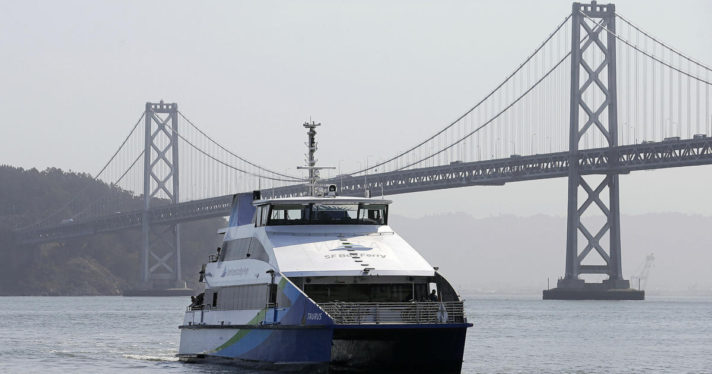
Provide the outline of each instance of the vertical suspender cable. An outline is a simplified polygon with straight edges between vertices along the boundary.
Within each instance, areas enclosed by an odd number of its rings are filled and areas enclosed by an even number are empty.
[[[709,85],[705,85],[705,121],[708,122],[712,122],[712,118],[710,116],[709,107],[710,103],[709,92]],[[712,128],[709,127],[712,126],[712,123],[709,123],[706,127],[706,132],[708,136],[712,136]],[[705,70],[705,80],[709,82],[709,70]]]
[[[689,135],[692,131],[692,127],[691,104],[692,100],[691,95],[691,89],[692,81],[688,78],[686,78],[687,95],[686,97],[687,111],[686,122],[688,126],[688,131],[686,135],[690,136]],[[691,71],[691,63],[688,59],[688,71]]]
[[[696,124],[697,132],[698,134],[702,133],[701,129],[700,112],[700,82],[698,79],[696,82],[696,104],[695,108],[696,120]],[[700,78],[700,69],[698,64],[697,66],[697,72],[696,76]]]
[[[677,105],[678,113],[678,121],[677,125],[678,129],[678,133],[675,135],[682,136],[682,73],[678,71],[678,107]],[[680,63],[681,65],[682,57],[678,56],[678,63]]]
[[[505,135],[504,136],[509,147],[513,143],[513,139],[510,138],[511,128],[510,118],[511,116],[511,111],[507,111],[503,117],[503,122],[504,128],[503,130]],[[506,105],[509,101],[509,95],[511,90],[509,84],[505,85],[506,88],[503,95],[504,96],[503,105]],[[514,153],[514,149],[510,149],[508,153],[504,154],[510,154]]]
[[[525,116],[526,118],[525,122],[527,123],[527,142],[529,146],[529,155],[534,154],[534,151],[531,146],[532,128],[531,126],[532,120],[531,99],[527,97],[525,102],[526,108]],[[531,62],[527,66],[527,87],[531,86],[530,85],[531,71]]]
[[[648,114],[647,110],[648,108],[648,100],[647,79],[648,78],[647,71],[648,61],[642,58],[642,66],[643,70],[642,75],[643,75],[642,84],[643,106],[643,124],[644,128],[643,135],[644,139],[649,140],[648,131]],[[647,51],[647,40],[648,39],[644,38],[644,45],[643,49]]]
[[[526,154],[526,138],[527,134],[525,126],[526,125],[526,121],[524,109],[524,100],[516,104],[516,108],[515,117],[514,121],[516,125],[516,129],[517,145],[519,154]],[[516,97],[520,95],[524,88],[523,74],[520,74],[516,83],[516,87],[513,93],[512,101],[516,100]]]
[[[674,72],[672,69],[668,69],[668,82],[669,84],[667,89],[668,93],[668,100],[669,104],[668,109],[668,128],[667,132],[668,136],[672,136],[673,132],[672,131],[672,127],[674,111],[673,102],[673,97],[674,83],[673,85]],[[674,59],[674,55],[670,51],[670,64],[672,64]]]
[[[565,104],[563,105],[564,113],[568,113],[564,117],[564,128],[566,131],[566,135],[562,137],[561,142],[562,146],[562,150],[569,150],[568,143],[568,139],[570,136],[571,127],[568,121],[571,114],[570,112],[572,108],[571,108]],[[569,28],[568,22],[565,26],[564,43],[564,49],[572,43],[570,39],[572,36],[572,32]],[[566,90],[566,86],[563,87],[567,100],[564,102],[567,103],[570,101],[570,90]],[[569,63],[571,64],[574,62],[570,56]],[[570,76],[567,82],[570,86]],[[568,75],[564,75],[565,77]]]
[[[635,74],[634,87],[635,107],[634,116],[635,130],[641,130],[639,119],[639,115],[640,101],[641,99],[639,93],[639,58],[637,52],[634,55]],[[636,45],[639,44],[639,36],[640,35],[636,34]],[[636,137],[636,143],[638,142],[637,135]]]
[[[657,97],[656,92],[656,65],[654,61],[651,64],[651,75],[652,87],[651,92],[652,96],[651,107],[651,113],[652,119],[651,123],[652,127],[652,138],[657,140],[656,134],[657,122],[656,100]],[[655,55],[656,51],[656,45],[657,44],[653,43],[653,47],[652,54]]]
[[[561,93],[560,86],[560,76],[558,70],[554,76],[554,83],[553,88],[556,92],[553,112],[555,117],[554,120],[554,125],[550,135],[550,144],[552,144],[551,142],[555,141],[557,133],[558,133],[560,117],[560,110],[561,102],[559,99],[559,94]],[[557,34],[556,49],[556,53],[557,57],[560,56],[560,47],[561,49],[560,40],[561,34],[559,33]],[[550,145],[549,152],[553,152],[553,151]]]
[[[631,72],[631,48],[625,48],[626,52],[626,71],[627,69],[626,78],[626,103],[627,101],[626,110],[626,125],[628,128],[626,132],[628,133],[628,144],[635,144],[635,138],[631,143],[631,135],[630,133],[632,126],[630,113],[632,109],[632,93],[630,88],[632,79]],[[631,31],[629,26],[628,29],[628,39],[630,40]]]
[[[661,65],[660,70],[660,114],[659,112],[660,118],[660,136],[663,140],[665,136],[664,131],[664,100],[665,102],[664,95],[665,92],[664,87],[665,82],[664,79],[664,73],[665,67]],[[665,56],[665,50],[661,48],[661,60],[664,60]]]
[[[552,151],[553,139],[554,133],[558,119],[557,114],[559,103],[558,78],[558,70],[551,75],[549,82],[549,94],[552,99],[549,103],[548,118],[546,125],[546,129],[547,134],[544,145],[545,153],[551,153]],[[552,55],[557,51],[552,50]]]
[[[507,152],[506,141],[504,140],[506,131],[506,116],[503,115],[493,121],[492,124],[494,127],[493,131],[496,138],[495,145],[497,152],[497,156],[494,158],[499,158],[504,156]],[[505,97],[506,97],[502,89],[495,98],[493,105],[493,112],[495,113],[504,105]]]

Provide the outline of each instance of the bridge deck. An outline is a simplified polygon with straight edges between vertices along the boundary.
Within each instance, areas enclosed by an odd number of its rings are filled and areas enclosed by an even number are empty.
[[[448,165],[372,174],[366,178],[362,176],[328,180],[324,182],[342,185],[341,195],[353,196],[363,195],[364,188],[387,195],[479,185],[500,185],[512,182],[563,177],[568,175],[570,161],[578,162],[582,174],[628,173],[632,171],[712,164],[712,138],[654,142],[641,144],[583,150],[573,153],[565,152],[516,157],[484,161],[456,163]],[[16,241],[21,244],[35,244],[142,227],[143,219],[148,218],[152,224],[169,224],[225,216],[229,214],[232,196],[228,195],[154,208],[146,212],[140,210],[97,217],[79,222],[34,228],[16,232]],[[262,191],[265,196],[299,196],[307,190],[302,184]]]

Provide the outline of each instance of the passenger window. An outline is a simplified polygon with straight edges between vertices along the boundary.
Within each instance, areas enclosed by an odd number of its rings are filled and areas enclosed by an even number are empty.
[[[269,292],[269,300],[268,302],[273,305],[275,305],[277,300],[278,286],[277,284],[270,284]]]
[[[265,206],[261,207],[262,212],[261,221],[261,226],[263,226],[267,225],[267,223],[269,216],[269,206]]]
[[[246,258],[250,248],[251,238],[242,238],[225,242],[222,250],[225,254],[223,256],[223,261],[227,261],[238,260]]]
[[[255,226],[262,226],[262,207],[261,207],[255,211]]]
[[[260,242],[257,238],[253,238],[250,244],[249,251],[247,255],[249,258],[266,262],[269,262],[269,256],[264,248]]]

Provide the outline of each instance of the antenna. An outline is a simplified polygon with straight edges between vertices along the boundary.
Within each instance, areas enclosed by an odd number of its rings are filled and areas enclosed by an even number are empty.
[[[308,152],[306,163],[308,165],[304,167],[297,167],[297,169],[305,169],[309,171],[309,196],[315,196],[317,191],[319,176],[319,171],[323,169],[336,169],[333,167],[317,167],[316,164],[317,161],[314,156],[318,148],[317,143],[315,139],[316,135],[316,127],[321,126],[321,123],[316,123],[313,121],[309,122],[305,122],[302,126],[310,130],[307,132],[308,138],[307,146]]]

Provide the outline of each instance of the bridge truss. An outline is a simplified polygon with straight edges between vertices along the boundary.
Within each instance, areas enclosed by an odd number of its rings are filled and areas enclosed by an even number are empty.
[[[322,182],[340,186],[341,194],[347,196],[364,196],[366,189],[376,194],[392,195],[444,189],[484,185],[502,185],[515,182],[568,177],[570,157],[568,151],[551,154],[526,156],[476,162],[459,163],[442,166],[373,174],[366,176],[349,176],[327,179]],[[705,138],[621,146],[612,149],[602,148],[579,151],[576,160],[581,175],[627,174],[633,171],[703,165],[712,165],[712,138]],[[17,232],[16,237],[19,242],[25,244],[36,244],[143,227],[144,211],[140,210],[116,214],[109,214],[86,221],[69,224],[60,224]],[[157,207],[149,209],[147,219],[156,224],[167,225],[228,215],[233,194]],[[264,190],[261,195],[271,197],[289,197],[302,196],[307,193],[306,183]],[[608,163],[612,156],[616,163]]]

